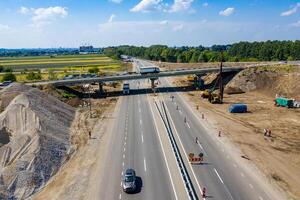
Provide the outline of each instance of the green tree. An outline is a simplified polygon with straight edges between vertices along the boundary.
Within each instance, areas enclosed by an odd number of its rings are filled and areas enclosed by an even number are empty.
[[[12,82],[16,81],[16,77],[12,72],[8,72],[6,73],[5,73],[2,79],[2,81],[14,81]]]
[[[6,73],[10,72],[14,72],[13,71],[12,69],[7,67],[8,68],[4,68],[3,72],[8,72]]]
[[[198,62],[208,62],[208,58],[205,51],[203,53],[202,51],[198,59]]]
[[[55,74],[53,69],[49,69],[48,72],[48,79],[51,80],[57,80],[58,78],[56,72]]]
[[[88,72],[94,74],[98,74],[99,70],[99,68],[97,67],[92,67],[94,68],[90,68],[89,67]]]
[[[36,72],[30,72],[26,75],[26,79],[29,80],[41,80],[42,78],[41,73],[40,72],[34,73]]]

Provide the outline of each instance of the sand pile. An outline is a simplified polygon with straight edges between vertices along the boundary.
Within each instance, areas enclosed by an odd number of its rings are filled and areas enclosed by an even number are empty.
[[[0,199],[23,199],[28,197],[39,190],[59,169],[66,160],[70,151],[70,128],[75,115],[75,109],[68,105],[42,92],[37,89],[19,84],[15,84],[0,92],[1,105],[2,111],[0,115]]]

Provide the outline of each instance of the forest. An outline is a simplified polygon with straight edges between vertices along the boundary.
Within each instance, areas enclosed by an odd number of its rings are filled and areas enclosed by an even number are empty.
[[[127,55],[155,61],[169,62],[186,63],[209,62],[215,62],[220,61],[221,53],[219,52],[223,52],[223,61],[235,62],[258,61],[285,61],[300,60],[300,40],[292,41],[279,41],[254,42],[241,42],[228,45],[214,45],[210,47],[196,46],[198,47],[190,47],[186,46],[180,47],[169,47],[165,45],[153,45],[149,47],[141,47],[125,45],[114,47],[108,47],[103,49],[103,53],[114,58],[120,58],[121,55]]]

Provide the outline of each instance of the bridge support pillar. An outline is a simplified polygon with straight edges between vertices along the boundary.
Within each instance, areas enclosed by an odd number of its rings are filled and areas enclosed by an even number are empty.
[[[99,82],[99,92],[100,94],[104,94],[105,93],[103,87],[104,83],[103,85],[103,82]]]
[[[155,80],[158,80],[158,78],[150,78],[151,82],[151,87],[154,93],[156,91]]]

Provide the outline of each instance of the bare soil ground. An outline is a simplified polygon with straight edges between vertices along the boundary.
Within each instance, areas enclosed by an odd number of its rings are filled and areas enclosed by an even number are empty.
[[[219,105],[215,104],[210,104],[207,100],[200,97],[200,91],[196,91],[185,93],[193,106],[199,105],[199,111],[205,114],[208,118],[212,118],[216,121],[216,125],[232,142],[238,146],[241,150],[267,177],[271,182],[277,184],[287,192],[290,199],[300,199],[300,193],[300,109],[290,109],[279,107],[275,107],[273,101],[276,93],[286,95],[291,98],[300,99],[299,81],[300,81],[299,69],[289,70],[282,70],[282,68],[274,70],[269,68],[251,71],[247,71],[242,74],[238,74],[228,85],[232,87],[240,86],[245,93],[241,94],[229,95],[225,94],[224,99],[224,104]],[[234,103],[244,103],[248,105],[249,112],[244,114],[232,114],[228,112],[229,105]],[[186,86],[188,82],[186,77],[172,79],[174,84],[181,86]],[[263,132],[263,128],[269,128],[272,132],[271,137],[264,137]],[[211,80],[214,75],[206,79]]]

